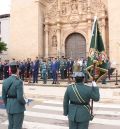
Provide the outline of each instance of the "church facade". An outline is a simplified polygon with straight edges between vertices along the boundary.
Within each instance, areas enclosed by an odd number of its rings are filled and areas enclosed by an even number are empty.
[[[91,35],[91,31],[93,23],[94,16],[97,15],[100,29],[104,44],[106,52],[112,61],[113,59],[118,65],[120,58],[119,60],[120,55],[117,53],[120,53],[120,43],[119,37],[120,29],[118,21],[120,20],[119,16],[120,12],[120,4],[119,0],[116,0],[115,4],[113,0],[12,0],[10,31],[11,37],[10,41],[10,45],[8,51],[10,58],[15,57],[13,58],[22,59],[29,57],[34,58],[37,56],[40,57],[55,57],[60,56],[58,57],[64,56],[68,57],[75,58],[87,57],[88,55],[90,44]]]

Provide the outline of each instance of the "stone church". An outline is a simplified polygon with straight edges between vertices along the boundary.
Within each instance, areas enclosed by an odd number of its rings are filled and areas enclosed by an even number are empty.
[[[104,44],[106,52],[112,61],[116,62],[118,65],[120,58],[120,35],[119,37],[120,31],[119,23],[120,17],[120,1],[118,0],[103,0],[12,0],[11,14],[10,27],[10,43],[8,51],[10,58],[24,59],[30,56],[33,60],[36,56],[41,57],[52,57],[63,56],[70,57],[74,58],[87,57],[89,51],[91,36],[91,31],[93,23],[94,16],[97,15],[100,29]]]

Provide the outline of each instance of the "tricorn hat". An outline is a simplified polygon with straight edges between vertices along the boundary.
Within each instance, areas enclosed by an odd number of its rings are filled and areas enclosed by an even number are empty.
[[[8,65],[13,66],[17,66],[17,63],[15,62],[10,62],[10,64]]]
[[[10,67],[15,68],[15,67],[18,68],[18,64],[15,62],[10,62],[9,65]]]

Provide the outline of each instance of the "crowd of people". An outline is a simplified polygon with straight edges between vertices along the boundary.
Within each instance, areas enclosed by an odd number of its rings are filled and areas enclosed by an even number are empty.
[[[0,79],[2,80],[7,78],[11,75],[11,71],[9,65],[14,62],[18,64],[17,65],[19,69],[19,76],[21,80],[26,81],[29,83],[38,83],[39,77],[42,79],[44,84],[48,83],[47,82],[47,79],[51,79],[54,81],[51,83],[55,84],[60,82],[57,81],[60,79],[70,79],[70,78],[75,76],[76,72],[78,72],[82,71],[86,75],[86,79],[87,79],[86,70],[85,71],[87,64],[87,60],[83,58],[77,59],[66,58],[63,56],[60,58],[49,57],[48,59],[41,58],[40,60],[37,56],[35,60],[31,60],[29,57],[27,60],[19,61],[14,60],[16,59],[12,59],[12,61],[6,60],[4,62],[0,61]]]

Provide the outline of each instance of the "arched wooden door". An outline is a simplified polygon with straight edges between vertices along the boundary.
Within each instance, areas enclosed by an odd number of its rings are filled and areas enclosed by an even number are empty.
[[[65,44],[65,55],[66,57],[70,57],[74,59],[80,58],[83,57],[85,58],[86,56],[86,41],[83,35],[82,35],[78,33],[74,33],[70,34],[66,39]]]

